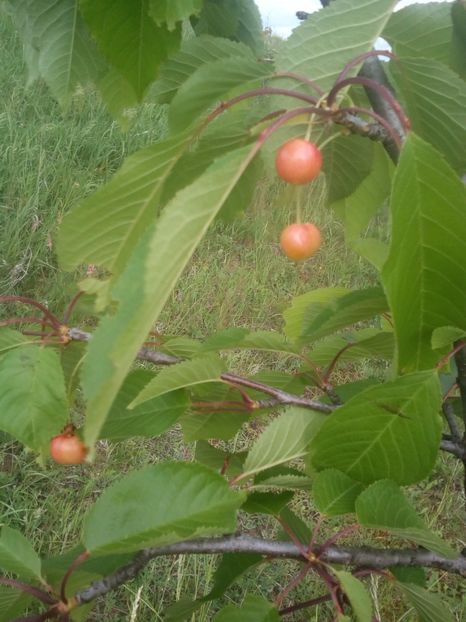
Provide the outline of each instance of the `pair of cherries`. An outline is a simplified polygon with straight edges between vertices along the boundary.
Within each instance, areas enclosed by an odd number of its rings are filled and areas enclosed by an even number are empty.
[[[275,163],[277,173],[280,178],[293,185],[301,185],[311,182],[319,175],[322,165],[322,154],[316,145],[304,139],[297,138],[284,143],[277,152]],[[303,261],[316,253],[321,243],[321,235],[319,230],[313,223],[295,223],[286,227],[282,232],[280,240],[280,246],[287,257],[295,261]]]

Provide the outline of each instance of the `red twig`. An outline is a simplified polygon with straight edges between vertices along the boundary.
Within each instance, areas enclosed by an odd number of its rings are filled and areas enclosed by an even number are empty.
[[[345,78],[351,68],[361,63],[365,60],[370,57],[377,56],[385,56],[394,60],[398,60],[398,57],[393,53],[386,50],[372,50],[358,56],[345,65],[343,69],[337,77],[334,84],[337,84]]]
[[[62,580],[60,588],[60,596],[63,603],[67,603],[66,590],[66,586],[69,579],[72,574],[76,568],[88,559],[90,555],[88,551],[85,551],[79,555],[71,564],[67,570]]]
[[[30,316],[25,316],[23,317],[18,317],[12,318],[5,320],[0,320],[0,326],[7,326],[17,324],[38,324],[42,326],[44,325],[56,330],[56,327],[42,318]]]
[[[450,358],[460,351],[466,346],[466,342],[461,341],[455,348],[446,355],[437,363],[436,368],[439,369],[446,365],[449,362]]]
[[[84,293],[85,292],[80,291],[74,296],[66,308],[64,313],[63,320],[63,324],[66,324],[71,316],[71,315],[76,304],[80,298]]]
[[[282,72],[278,72],[271,77],[271,79],[285,77],[287,77],[298,81],[313,88],[318,94],[321,98],[324,94],[323,89],[319,86],[317,82],[294,72],[289,72],[286,71]]]
[[[56,601],[45,591],[26,583],[19,581],[15,579],[9,579],[4,577],[0,577],[0,584],[13,588],[26,593],[45,604],[50,605],[55,604]]]
[[[28,297],[8,295],[9,296],[0,296],[0,303],[13,302],[21,302],[21,303],[36,307],[38,309],[46,316],[54,328],[59,328],[61,324],[57,317],[52,314],[46,307],[37,301]]]

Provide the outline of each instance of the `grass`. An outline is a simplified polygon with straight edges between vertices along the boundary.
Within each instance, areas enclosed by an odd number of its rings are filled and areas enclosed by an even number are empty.
[[[54,254],[54,236],[63,214],[108,179],[129,153],[161,137],[165,130],[165,110],[145,105],[127,135],[121,132],[92,92],[77,95],[69,111],[63,114],[42,83],[25,90],[20,48],[8,24],[0,22],[0,100],[0,136],[3,147],[0,157],[0,293],[32,296],[46,303],[52,309],[61,310],[75,291],[73,277],[58,270]],[[372,269],[345,246],[342,227],[323,203],[323,188],[316,184],[305,206],[305,217],[321,226],[325,242],[321,251],[313,260],[297,266],[284,259],[277,244],[280,231],[289,221],[294,199],[282,184],[262,184],[248,213],[231,225],[216,223],[198,250],[167,305],[158,327],[166,332],[200,338],[229,326],[245,326],[255,329],[281,329],[281,313],[293,296],[315,288],[339,285],[357,287],[375,283]],[[194,444],[184,444],[178,427],[158,439],[134,439],[120,444],[101,443],[96,464],[70,469],[38,466],[33,455],[14,442],[5,440],[1,453],[0,494],[0,522],[22,530],[42,555],[59,555],[78,542],[83,514],[100,492],[125,471],[167,459],[190,459]],[[176,599],[187,594],[193,597],[207,593],[216,563],[212,557],[191,558],[160,559],[135,580],[97,603],[88,620],[149,622],[162,619],[163,610]],[[430,525],[456,540],[463,526],[458,464],[450,458],[442,456],[429,483],[416,487],[412,493]],[[276,596],[284,586],[283,566],[277,563],[261,565],[228,591],[221,604],[238,603],[248,589]],[[384,621],[413,621],[383,582],[373,579],[370,587]],[[459,621],[466,613],[465,598],[452,593],[460,584],[454,578],[441,583]],[[242,373],[255,373],[268,358],[240,355],[233,360]],[[332,619],[326,605],[293,618],[325,622]],[[295,595],[304,599],[320,594],[321,586],[312,580]],[[211,620],[218,605],[205,604],[193,619],[197,622]],[[305,494],[296,500],[296,511],[308,516],[315,514]],[[345,373],[351,379],[372,370],[367,363],[348,368]],[[250,516],[246,518],[249,529],[269,530],[270,520],[259,523]],[[249,444],[254,431],[243,431],[237,443]],[[297,567],[288,562],[285,573],[290,577]],[[336,525],[331,520],[323,532]]]

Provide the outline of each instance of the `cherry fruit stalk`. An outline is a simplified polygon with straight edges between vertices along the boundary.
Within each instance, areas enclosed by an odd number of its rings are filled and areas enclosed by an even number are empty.
[[[74,427],[68,426],[62,433],[52,438],[50,442],[50,454],[52,458],[56,463],[64,465],[75,465],[83,463],[88,452],[87,448],[79,437],[75,434]]]
[[[315,144],[304,139],[297,138],[288,141],[281,146],[277,151],[275,163],[277,173],[280,178],[289,183],[295,185],[300,185],[308,183],[315,179],[319,175],[322,165],[322,156],[321,152]]]
[[[314,255],[319,249],[321,242],[321,236],[320,231],[313,223],[303,223],[301,224],[295,223],[286,227],[282,232],[280,240],[280,246],[287,257],[295,261],[302,261]]]

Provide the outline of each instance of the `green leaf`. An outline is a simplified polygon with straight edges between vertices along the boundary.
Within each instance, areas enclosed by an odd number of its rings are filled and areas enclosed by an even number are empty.
[[[117,275],[123,270],[142,235],[153,222],[158,210],[163,185],[176,163],[188,147],[191,136],[190,131],[142,149],[129,157],[109,183],[87,198],[76,208],[63,219],[57,242],[57,251],[62,269],[71,270],[83,263],[95,264]]]
[[[234,476],[242,472],[242,466],[247,452],[235,453],[229,453],[211,445],[207,441],[201,440],[196,443],[195,458],[196,461],[218,471],[225,470],[225,475],[230,476]]]
[[[305,314],[303,319],[302,338],[307,341],[314,341],[331,334],[339,330],[388,311],[388,305],[383,290],[379,287],[372,287],[362,290],[356,290],[334,300],[323,306],[318,314],[314,316],[313,309],[309,320]]]
[[[129,405],[154,376],[151,372],[143,370],[137,370],[128,375],[113,403],[99,437],[114,440],[120,440],[136,436],[151,437],[161,434],[173,426],[178,419],[185,413],[189,405],[189,400],[184,391],[173,391],[168,394],[153,398],[147,401],[142,405],[128,411]]]
[[[2,389],[0,396],[0,428],[13,436],[26,445],[38,451],[48,449],[51,437],[58,433],[68,420],[68,410],[63,372],[56,352],[51,349],[28,345],[8,352],[0,361],[0,385]]]
[[[84,84],[96,80],[104,65],[79,11],[79,0],[15,0],[14,5],[13,18],[19,30],[20,35],[30,52],[26,57],[34,63],[32,70],[33,75],[42,77],[50,88],[55,98],[64,106],[68,103],[78,84]]]
[[[437,456],[442,426],[439,414],[441,397],[438,378],[435,372],[425,371],[400,377],[393,381],[369,388],[355,396],[328,417],[313,441],[312,463],[319,469],[334,468],[361,482],[368,483],[384,478],[390,478],[401,484],[407,484],[419,481],[429,474]]]
[[[107,107],[110,113],[124,131],[128,129],[134,114],[134,110],[138,103],[137,95],[130,82],[121,75],[115,69],[111,68],[98,82],[98,87],[103,100]]]
[[[364,488],[362,484],[353,480],[343,473],[335,469],[328,469],[314,475],[313,495],[314,501],[317,508],[320,512],[332,516],[336,516],[355,512],[355,501]]]
[[[450,59],[450,49],[452,33],[451,7],[447,3],[435,2],[424,4],[415,4],[395,12],[391,16],[383,32],[383,37],[389,42],[397,56],[401,57],[424,58],[422,59],[432,58],[447,64]]]
[[[18,331],[2,327],[0,330],[0,357],[4,354],[9,351],[17,348],[22,344],[29,342],[29,338],[28,338]]]
[[[176,357],[187,358],[191,358],[199,354],[202,345],[200,341],[185,337],[174,337],[167,340],[157,348],[161,351]]]
[[[213,618],[213,622],[279,622],[280,618],[277,610],[273,605],[261,597],[251,595],[247,595],[241,608],[229,605],[223,609]]]
[[[298,516],[287,506],[282,511],[280,515],[281,522],[284,522],[291,531],[297,540],[302,543],[308,545],[311,539],[312,532],[309,524],[305,522]],[[291,537],[289,532],[283,529],[278,532],[277,539],[290,541]]]
[[[159,103],[169,103],[173,98],[178,90],[197,69],[207,63],[229,57],[242,57],[251,58],[251,51],[242,44],[219,38],[206,35],[183,41],[180,50],[171,56],[162,66],[159,77],[151,89],[150,95]]]
[[[325,306],[350,293],[350,290],[343,288],[320,288],[322,289],[313,290],[292,299],[292,306],[285,310],[283,314],[285,322],[285,334],[292,340],[297,340],[301,336],[303,323],[305,318],[307,322],[311,322],[311,318],[316,317]]]
[[[229,440],[234,437],[244,423],[249,420],[249,415],[241,412],[223,412],[217,412],[190,414],[184,417],[180,421],[183,432],[183,437],[186,442],[209,439]]]
[[[375,238],[365,238],[363,239],[356,239],[351,242],[351,245],[355,251],[375,267],[378,272],[381,272],[388,256],[389,250],[388,245],[384,242]]]
[[[278,516],[285,506],[290,502],[294,495],[294,493],[290,491],[280,493],[264,492],[258,492],[256,491],[249,494],[246,501],[243,505],[241,509],[248,513],[255,513],[268,514]]]
[[[325,91],[330,88],[345,64],[360,54],[370,51],[384,28],[396,4],[396,0],[368,0],[362,4],[359,0],[341,0],[314,14],[294,31],[278,54],[277,66],[279,70],[295,72],[313,78]],[[349,75],[357,75],[359,66],[354,66]]]
[[[466,84],[458,75],[443,64],[435,60],[418,58],[402,58],[399,66],[393,61],[393,72],[398,86],[406,102],[407,112],[410,119],[413,131],[444,155],[454,170],[461,174],[466,173],[466,157],[464,146],[466,139]]]
[[[379,329],[368,328],[350,333],[343,336],[333,335],[324,339],[314,346],[308,357],[316,366],[322,366],[330,364],[339,353],[342,352],[338,359],[339,363],[364,359],[383,359],[390,360],[393,358],[395,342],[393,332],[389,331],[383,331]]]
[[[159,372],[129,405],[130,410],[131,409],[152,399],[161,395],[183,388],[189,388],[195,385],[214,382],[220,382],[220,377],[224,369],[224,363],[214,353],[209,355],[201,356],[169,367]]]
[[[256,441],[249,453],[244,464],[244,471],[241,478],[247,477],[259,472],[304,456],[308,451],[309,443],[325,419],[325,415],[294,407],[287,409],[286,413],[274,419]]]
[[[28,607],[32,599],[32,597],[24,593],[6,586],[0,586],[0,622],[10,622],[22,614]]]
[[[389,569],[394,576],[397,580],[403,583],[410,583],[415,584],[421,587],[425,587],[427,580],[426,573],[424,569],[419,567],[397,566]]]
[[[251,159],[250,148],[245,147],[220,158],[195,182],[187,188],[179,192],[163,211],[155,227],[149,228],[136,250],[126,270],[116,284],[112,294],[119,303],[116,313],[102,320],[89,345],[89,351],[83,366],[83,386],[88,402],[85,430],[85,442],[91,446],[97,437],[113,401],[140,347],[160,313],[178,279],[217,213],[224,203]]]
[[[432,334],[431,343],[433,349],[439,349],[450,346],[451,347],[454,342],[458,340],[464,339],[466,335],[466,330],[450,326],[444,326],[435,329]]]
[[[254,479],[254,484],[250,487],[255,490],[275,488],[289,490],[303,489],[308,491],[312,486],[312,479],[308,477],[301,471],[280,465],[260,472]]]
[[[5,526],[1,527],[0,542],[0,566],[3,572],[13,573],[24,579],[28,579],[41,580],[41,561],[30,542],[18,531]]]
[[[372,601],[363,583],[350,573],[345,571],[334,571],[334,573],[338,579],[343,590],[347,596],[356,618],[358,622],[372,622]]]
[[[394,166],[382,146],[374,144],[374,156],[370,172],[352,194],[331,205],[344,222],[346,239],[351,242],[356,241],[365,230],[373,217],[389,196],[391,187],[391,179]]]
[[[451,6],[451,16],[453,23],[453,32],[451,48],[451,68],[455,71],[464,79],[466,79],[466,7],[463,2],[454,2]]]
[[[166,23],[169,30],[174,30],[177,23],[197,14],[201,11],[203,4],[203,0],[150,0],[149,9],[149,13],[159,27]]]
[[[391,207],[392,215],[392,237],[389,256],[382,273],[383,282],[393,317],[398,350],[398,368],[404,372],[432,367],[437,363],[438,353],[433,352],[431,346],[432,332],[437,328],[450,325],[466,330],[466,317],[464,311],[466,307],[466,265],[464,261],[466,233],[466,221],[464,208],[466,201],[466,188],[439,154],[429,145],[412,133],[404,145],[395,176]]]
[[[418,613],[420,622],[454,622],[454,617],[446,604],[442,601],[438,595],[428,591],[417,585],[406,583],[399,583],[398,586]]]
[[[130,473],[107,489],[89,511],[85,519],[83,531],[83,543],[87,550],[95,554],[136,551],[149,546],[167,544],[190,538],[233,532],[236,524],[236,511],[244,500],[244,494],[230,489],[225,479],[211,470],[199,464],[173,463],[163,463]]]
[[[329,143],[323,150],[323,170],[326,176],[326,182],[329,204],[349,196],[356,191],[358,187],[371,172],[374,155],[374,146],[372,142],[360,136],[351,135],[349,136],[342,136]]]
[[[248,110],[244,109],[230,110],[218,117],[202,132],[202,136],[197,143],[195,148],[184,154],[174,167],[163,188],[162,200],[163,204],[172,199],[179,190],[195,181],[215,159],[234,149],[250,144],[253,140],[248,130],[250,123],[257,117]],[[243,183],[246,173],[256,173],[254,165],[256,158],[247,169],[232,194],[227,200],[219,213],[219,218],[223,213],[225,209],[233,209],[234,205],[228,205],[239,185]],[[244,210],[248,205],[245,193],[246,187],[240,193],[246,203],[241,204]],[[249,174],[245,177],[249,178]]]
[[[296,354],[297,349],[280,333],[269,331],[260,331],[250,332],[246,329],[240,328],[228,328],[208,338],[204,343],[202,347],[202,351],[216,351],[230,349],[244,348],[248,349]]]
[[[178,90],[172,101],[169,111],[169,124],[172,130],[178,132],[186,128],[214,103],[223,98],[233,89],[247,83],[263,79],[272,73],[271,66],[265,63],[259,63],[255,58],[241,57],[230,57],[202,65],[188,78]]]
[[[109,4],[106,0],[80,0],[80,7],[84,17],[101,50],[111,64],[132,86],[140,101],[148,86],[156,77],[162,62],[179,47],[181,39],[181,30],[178,26],[174,31],[170,32],[166,26],[157,26],[148,13],[148,0],[133,0],[129,3],[125,0],[115,0]],[[115,36],[118,32],[118,45],[115,45]]]
[[[422,520],[407,500],[395,482],[388,480],[379,480],[361,493],[356,502],[356,510],[359,522],[365,527],[384,530],[399,537],[409,539],[426,548],[452,559],[456,558],[458,554],[453,550],[439,537],[428,529]]]
[[[253,0],[205,0],[203,10],[194,26],[196,34],[208,33],[216,36],[229,38],[245,43],[258,55],[263,54],[263,28],[259,9]]]

